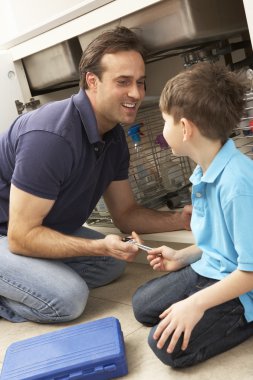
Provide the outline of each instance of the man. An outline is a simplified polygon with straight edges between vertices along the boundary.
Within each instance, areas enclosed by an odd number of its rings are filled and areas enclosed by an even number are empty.
[[[35,111],[22,115],[0,139],[0,223],[1,245],[0,316],[13,321],[61,322],[71,320],[82,314],[87,301],[89,289],[107,284],[120,276],[124,270],[125,262],[133,260],[137,253],[136,246],[124,243],[117,235],[104,236],[82,226],[103,194],[116,227],[127,233],[135,230],[140,233],[176,230],[188,226],[190,215],[185,209],[182,213],[160,212],[146,209],[136,204],[128,179],[129,152],[121,124],[132,124],[145,93],[145,69],[143,48],[135,34],[127,28],[120,27],[99,35],[84,51],[80,64],[80,92],[69,99],[48,104]]]

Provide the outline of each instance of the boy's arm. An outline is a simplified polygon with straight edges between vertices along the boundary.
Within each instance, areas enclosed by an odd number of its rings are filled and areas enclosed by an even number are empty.
[[[253,289],[253,272],[246,271],[242,271],[238,269],[220,281],[211,286],[196,293],[192,297],[196,305],[205,311],[210,308],[226,302],[239,296]]]
[[[176,271],[182,268],[195,262],[201,258],[202,252],[196,245],[192,245],[185,248],[178,250],[173,249],[167,246],[163,246],[150,250],[148,253],[147,259],[154,270],[159,271]]]
[[[170,354],[173,351],[178,340],[183,333],[184,338],[182,345],[182,350],[186,349],[188,345],[192,331],[195,326],[203,316],[206,310],[235,298],[253,289],[253,272],[236,270],[223,279],[212,285],[195,293],[186,299],[178,302],[174,304],[163,312],[160,316],[161,320],[155,332],[154,337],[158,342],[157,344],[158,348],[162,348],[169,336],[172,336],[167,350]]]

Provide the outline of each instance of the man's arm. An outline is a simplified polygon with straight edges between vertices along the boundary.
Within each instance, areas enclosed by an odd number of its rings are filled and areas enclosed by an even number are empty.
[[[186,229],[190,229],[191,207],[182,212],[160,211],[149,209],[138,205],[134,198],[134,196],[128,180],[122,181],[115,181],[110,184],[105,193],[104,196],[105,201],[113,219],[115,226],[119,228],[123,232],[128,233],[135,231],[138,233],[148,233],[165,232]]]
[[[93,240],[69,236],[58,232],[42,225],[44,219],[54,205],[54,201],[38,197],[30,194],[19,189],[11,184],[9,213],[8,240],[10,249],[13,253],[20,254],[27,256],[49,258],[58,258],[91,255],[104,256],[108,255],[123,260],[132,261],[137,253],[138,248],[133,245],[122,242],[119,236],[113,235],[109,235],[103,239]]]

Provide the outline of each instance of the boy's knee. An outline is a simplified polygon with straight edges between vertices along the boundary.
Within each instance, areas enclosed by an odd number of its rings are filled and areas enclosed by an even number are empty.
[[[154,325],[156,326],[153,326],[149,334],[148,339],[148,343],[150,347],[159,360],[161,360],[164,364],[173,368],[183,368],[188,367],[194,364],[193,359],[196,355],[193,351],[191,354],[181,350],[182,340],[182,335],[176,345],[175,349],[172,353],[168,353],[167,350],[168,346],[170,342],[170,338],[168,338],[161,350],[157,346],[157,340],[155,340],[153,336],[158,325]]]
[[[153,326],[149,334],[148,339],[148,343],[150,347],[156,356],[166,365],[173,367],[175,367],[174,363],[173,362],[171,354],[170,354],[166,351],[167,349],[167,341],[165,344],[163,348],[161,349],[157,348],[157,339],[156,341],[153,337],[155,331],[157,327],[157,325],[155,326]]]
[[[145,302],[142,296],[142,292],[141,289],[137,289],[137,290],[134,294],[132,300],[132,304],[133,310],[136,320],[140,322],[141,323],[146,323],[146,311],[148,306]]]

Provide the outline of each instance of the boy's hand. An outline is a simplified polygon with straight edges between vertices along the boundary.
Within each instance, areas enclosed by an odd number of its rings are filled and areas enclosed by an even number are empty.
[[[185,351],[188,346],[192,331],[195,326],[199,321],[203,317],[204,311],[196,307],[190,297],[186,299],[178,302],[167,309],[160,315],[161,321],[158,326],[153,336],[154,339],[157,340],[157,346],[160,350],[162,348],[169,337],[171,336],[170,342],[167,348],[167,353],[172,353],[181,335],[183,335],[183,341],[181,349]]]
[[[182,258],[178,251],[173,249],[166,246],[160,246],[162,247],[152,249],[152,250],[148,252],[148,254],[147,259],[154,270],[159,271],[176,271],[184,267],[186,264],[183,263]]]

